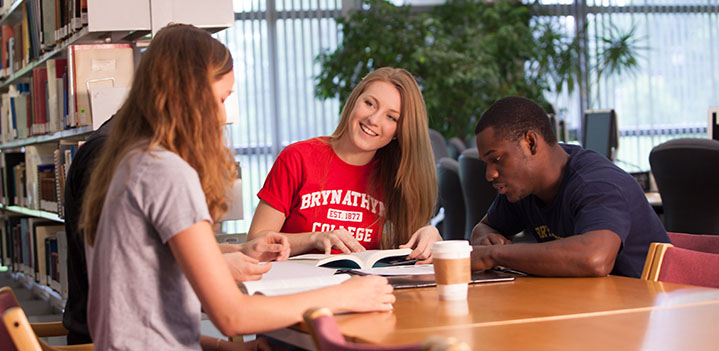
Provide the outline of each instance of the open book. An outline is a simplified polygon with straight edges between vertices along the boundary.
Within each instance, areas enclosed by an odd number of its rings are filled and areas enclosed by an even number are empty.
[[[412,263],[415,261],[407,261],[405,257],[413,251],[408,248],[400,248],[402,249],[378,250],[369,250],[347,254],[306,254],[290,257],[289,260],[295,262],[309,263],[318,266],[334,268],[353,268],[368,269],[373,267],[377,267]]]
[[[334,275],[329,275],[284,279],[268,280],[246,281],[240,284],[240,289],[248,295],[252,295],[257,293],[268,296],[273,296],[293,294],[339,284],[350,278],[350,274],[338,274]]]

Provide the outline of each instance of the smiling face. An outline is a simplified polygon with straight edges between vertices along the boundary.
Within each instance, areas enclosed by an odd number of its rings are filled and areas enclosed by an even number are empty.
[[[500,194],[504,194],[510,202],[514,203],[532,194],[534,175],[533,177],[532,155],[524,137],[514,142],[498,135],[492,127],[487,127],[477,135],[476,142],[480,159],[487,164],[485,177],[497,189]]]
[[[360,164],[368,162],[374,155],[376,151],[390,143],[396,134],[401,113],[401,96],[399,90],[391,83],[384,81],[375,81],[367,86],[366,90],[359,96],[350,114],[347,127],[347,131],[341,138],[339,142],[340,146],[338,153],[345,161],[354,164]]]
[[[227,117],[224,103],[225,101],[233,91],[234,83],[234,74],[232,70],[225,74],[218,80],[213,83],[212,84],[213,93],[217,104],[218,104],[218,112],[221,123],[225,125]]]

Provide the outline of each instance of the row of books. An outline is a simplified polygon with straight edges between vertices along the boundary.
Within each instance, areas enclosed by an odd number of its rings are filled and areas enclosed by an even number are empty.
[[[31,209],[57,213],[60,218],[64,217],[63,207],[65,182],[70,165],[75,154],[82,142],[76,141],[63,140],[56,144],[40,144],[27,146],[24,152],[7,152],[3,153],[2,171],[3,183],[2,193],[3,203],[8,206],[18,206]]]
[[[0,143],[60,131],[70,128],[91,125],[98,127],[121,105],[132,81],[134,70],[134,58],[133,49],[130,44],[98,44],[96,45],[72,45],[67,48],[67,58],[48,59],[45,63],[45,67],[37,67],[32,70],[32,76],[29,82],[10,85],[7,93],[0,95]]]
[[[2,54],[0,64],[0,77],[8,77],[44,53],[53,49],[55,45],[87,25],[87,0],[16,0],[23,2],[14,10],[21,12],[21,19],[15,23],[6,24],[2,26]],[[7,7],[5,11],[9,11],[12,7]]]
[[[0,226],[1,233],[0,248],[2,252],[2,264],[16,272],[20,272],[34,279],[38,284],[48,286],[59,293],[63,298],[67,298],[67,243],[64,225],[35,218],[13,216],[4,218]]]

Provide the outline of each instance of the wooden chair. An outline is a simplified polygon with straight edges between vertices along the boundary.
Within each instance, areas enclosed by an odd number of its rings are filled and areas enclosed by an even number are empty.
[[[34,339],[42,350],[82,350],[93,351],[93,345],[89,344],[62,346],[49,346],[37,337],[61,336],[67,335],[68,331],[58,322],[29,323],[12,290],[10,287],[0,288],[0,312],[3,316],[4,326],[0,328],[0,350],[26,350],[25,345],[32,351],[34,343],[27,343],[27,339]],[[10,323],[10,327],[5,327]],[[30,328],[28,330],[25,325]]]
[[[41,351],[42,348],[23,310],[19,307],[12,307],[4,312],[2,316],[3,322],[5,329],[10,337],[14,347],[18,350],[25,351]],[[12,350],[12,348],[7,350]]]
[[[387,350],[408,351],[412,350],[421,351],[469,351],[468,345],[453,338],[431,337],[422,343],[416,343],[401,345],[383,346],[379,345],[363,344],[347,342],[341,333],[331,311],[326,308],[310,308],[303,315],[304,320],[311,334],[318,351],[389,351]]]
[[[710,253],[675,247],[671,244],[661,243],[651,243],[647,256],[641,278],[646,280],[693,285],[708,287],[719,288],[719,254]]]

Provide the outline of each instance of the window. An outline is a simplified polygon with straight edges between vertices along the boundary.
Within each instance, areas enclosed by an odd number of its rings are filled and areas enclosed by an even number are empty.
[[[550,97],[559,115],[575,133],[581,130],[581,117],[585,109],[614,109],[617,113],[620,135],[617,163],[627,171],[649,170],[648,155],[652,147],[671,138],[684,137],[706,137],[707,109],[719,104],[719,4],[711,0],[678,1],[650,0],[545,0],[540,2],[542,15],[534,20],[558,19],[567,33],[574,33],[577,27],[587,26],[586,49],[588,62],[597,62],[597,48],[604,44],[600,39],[616,28],[623,32],[634,28],[634,38],[639,38],[638,46],[648,47],[638,57],[640,67],[635,75],[603,76],[597,83],[597,72],[584,70],[588,83],[586,94],[579,94],[579,88],[571,94]],[[217,35],[234,54],[240,123],[227,128],[231,144],[242,167],[245,220],[227,224],[225,231],[246,232],[258,200],[256,196],[276,156],[283,147],[292,142],[331,133],[338,122],[339,101],[320,101],[313,97],[314,77],[320,70],[314,59],[321,50],[333,50],[341,41],[341,33],[334,19],[342,15],[342,6],[358,6],[357,0],[235,0],[235,26]],[[396,4],[412,3],[417,6],[431,6],[436,0],[392,0]]]

